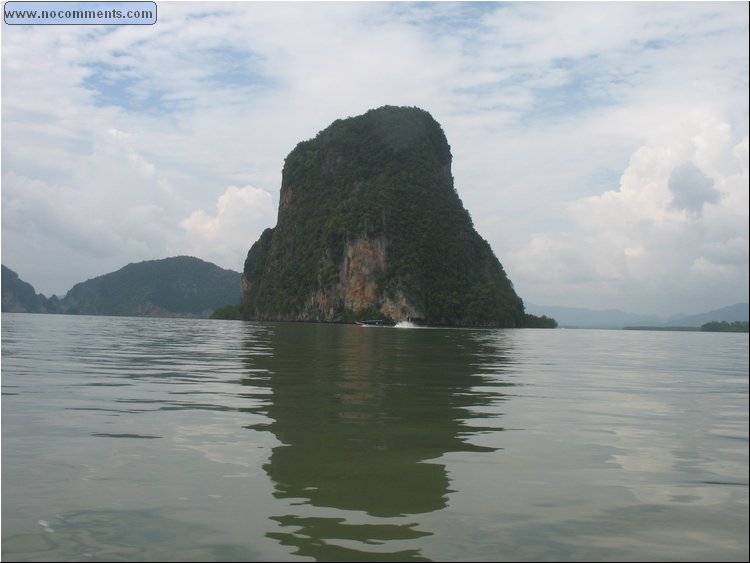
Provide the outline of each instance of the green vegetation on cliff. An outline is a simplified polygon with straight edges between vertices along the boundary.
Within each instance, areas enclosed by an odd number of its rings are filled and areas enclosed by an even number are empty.
[[[524,319],[523,304],[488,243],[475,231],[470,217],[453,186],[450,148],[440,125],[422,109],[386,106],[354,118],[336,121],[313,139],[299,143],[286,159],[283,171],[277,227],[265,231],[248,253],[244,271],[246,287],[241,307],[245,318],[303,320],[348,320],[360,309],[371,309],[393,317],[393,311],[409,311],[421,321],[436,325],[521,327]]]

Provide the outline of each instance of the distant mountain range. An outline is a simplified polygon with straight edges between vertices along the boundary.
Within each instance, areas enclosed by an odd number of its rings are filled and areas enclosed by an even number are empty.
[[[62,299],[55,296],[49,298],[37,293],[32,285],[20,279],[17,273],[2,265],[2,312],[57,313],[125,316],[207,317],[217,308],[239,302],[242,274],[190,256],[178,256],[169,258],[129,264],[117,271],[76,284]],[[749,316],[749,303],[740,303],[700,314],[665,317],[634,314],[615,309],[598,310],[534,304],[526,302],[525,309],[529,314],[554,318],[560,327],[575,328],[678,327],[698,327],[709,322],[725,322],[747,321]]]
[[[55,296],[48,298],[35,292],[34,287],[20,279],[16,273],[2,265],[2,312],[56,313],[123,316],[189,317],[206,318],[217,308],[230,303],[237,303],[240,295],[241,274],[190,256],[178,256],[169,258],[129,264],[117,271],[76,284],[62,299]]]
[[[704,313],[689,315],[681,315],[664,318],[654,315],[642,315],[624,312],[616,309],[604,310],[595,310],[583,308],[575,308],[525,303],[526,312],[535,315],[545,315],[556,319],[559,327],[597,328],[654,327],[699,327],[707,322],[722,322],[748,321],[750,306],[746,303],[740,303]]]

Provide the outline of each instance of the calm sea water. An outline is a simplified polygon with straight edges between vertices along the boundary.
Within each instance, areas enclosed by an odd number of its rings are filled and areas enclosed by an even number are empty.
[[[306,324],[7,314],[2,315],[2,559],[8,561],[426,561],[748,561],[748,335],[639,331],[402,329]]]

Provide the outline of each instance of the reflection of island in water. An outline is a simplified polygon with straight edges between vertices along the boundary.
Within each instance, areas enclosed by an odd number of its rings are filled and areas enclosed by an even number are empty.
[[[490,429],[466,425],[467,419],[484,416],[481,408],[504,398],[494,386],[510,385],[482,375],[482,371],[500,371],[504,353],[494,345],[480,343],[476,330],[403,330],[384,328],[279,323],[270,326],[266,344],[270,353],[259,355],[252,352],[259,344],[255,335],[247,341],[249,375],[242,383],[271,392],[256,410],[274,421],[259,429],[270,430],[284,444],[274,449],[265,469],[275,485],[276,498],[297,500],[287,506],[293,513],[274,518],[284,527],[295,527],[295,531],[267,534],[285,545],[297,546],[299,554],[322,560],[346,560],[377,559],[420,560],[418,549],[406,549],[395,552],[375,550],[378,545],[430,535],[402,517],[439,510],[446,506],[450,483],[444,466],[435,460],[447,452],[481,452],[493,449],[471,444],[470,436]]]

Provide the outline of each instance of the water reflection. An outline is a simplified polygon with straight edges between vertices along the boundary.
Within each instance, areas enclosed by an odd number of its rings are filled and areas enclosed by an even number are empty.
[[[323,325],[275,324],[265,335],[270,354],[258,355],[251,352],[259,347],[257,332],[247,339],[246,365],[249,373],[243,382],[265,400],[249,410],[273,420],[261,428],[272,432],[282,444],[274,449],[264,469],[274,482],[276,498],[285,499],[288,512],[273,518],[284,531],[266,534],[284,545],[297,547],[296,553],[322,560],[423,560],[412,541],[432,533],[422,529],[413,516],[446,508],[451,481],[440,459],[446,452],[481,452],[494,450],[477,444],[474,439],[483,432],[494,432],[502,429],[474,424],[506,396],[501,388],[510,384],[498,378],[505,356],[502,339],[483,340],[478,331],[456,330],[406,330]]]

